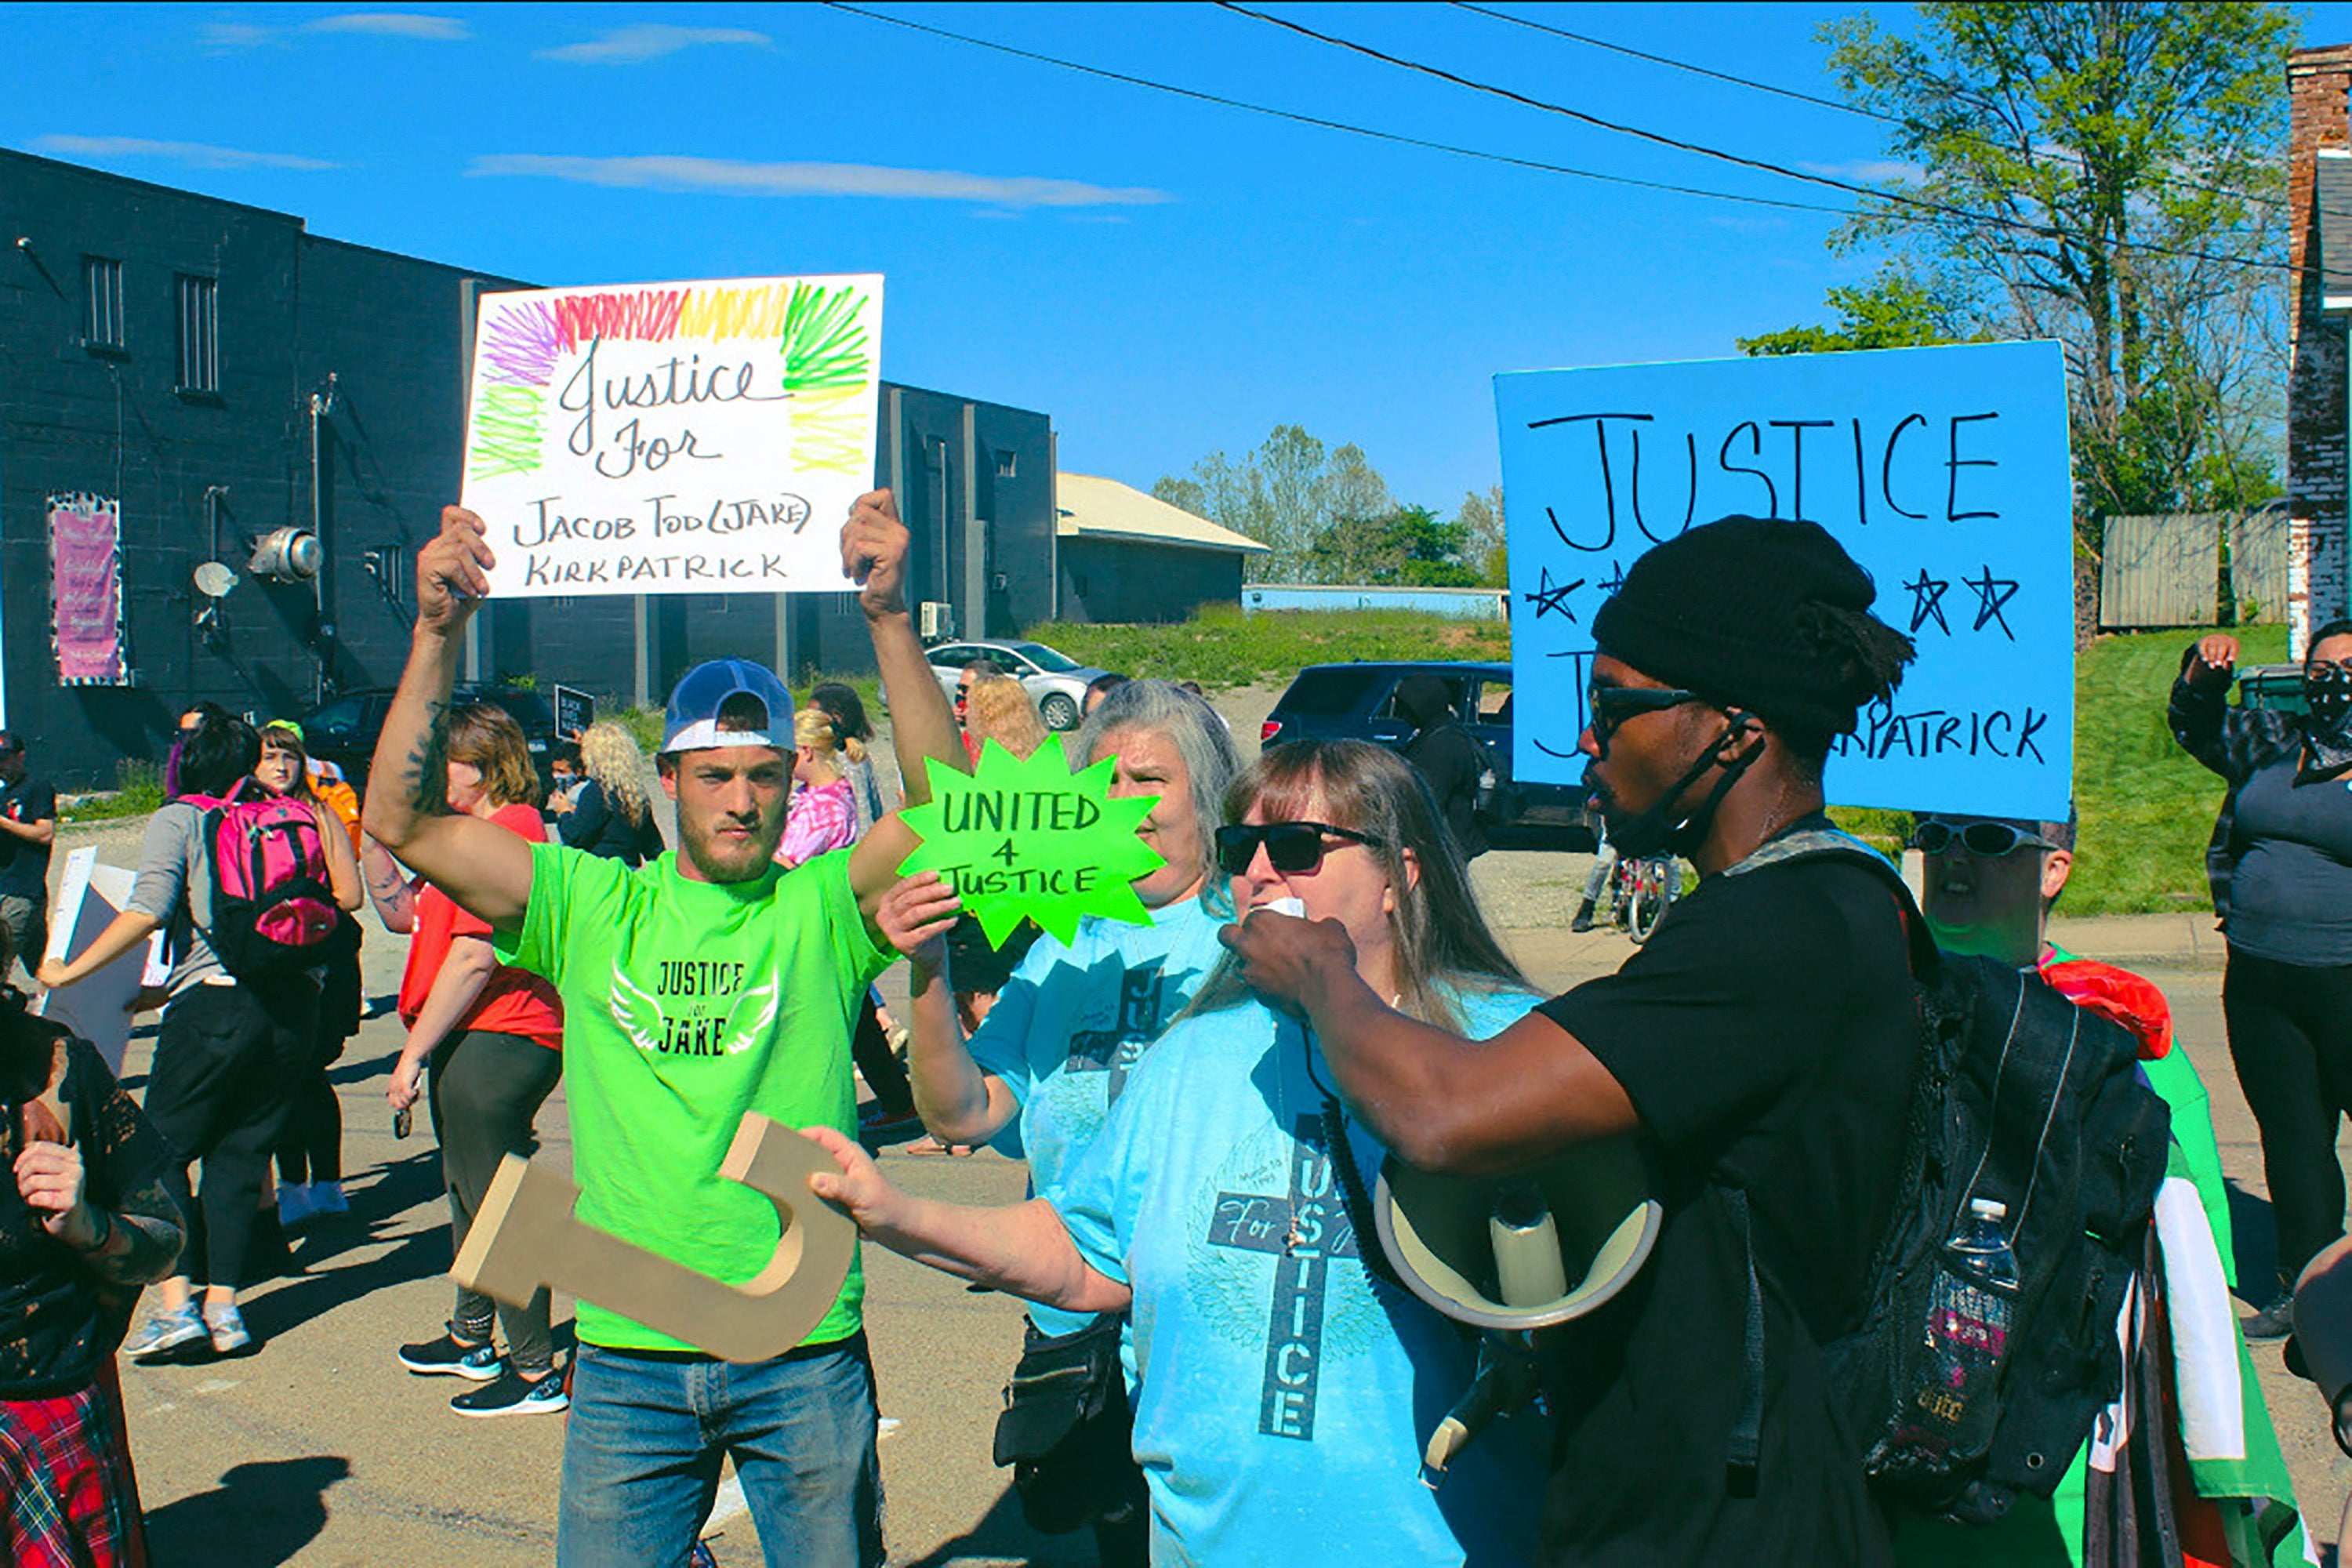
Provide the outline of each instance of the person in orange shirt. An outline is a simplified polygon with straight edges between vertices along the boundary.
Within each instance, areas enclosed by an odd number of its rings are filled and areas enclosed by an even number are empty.
[[[537,976],[496,962],[489,927],[423,879],[410,880],[383,847],[369,839],[362,860],[369,893],[388,927],[413,936],[397,1004],[409,1035],[393,1073],[387,1099],[397,1112],[425,1098],[439,1139],[456,1247],[460,1248],[501,1160],[510,1152],[528,1158],[537,1149],[534,1114],[557,1084],[562,1068],[562,1011],[553,987]],[[452,1410],[468,1417],[559,1413],[569,1406],[562,1378],[553,1363],[549,1292],[543,1288],[526,1304],[513,1307],[462,1287],[443,1335],[399,1348],[401,1364],[418,1375],[453,1375],[485,1385],[450,1400]],[[446,799],[453,811],[495,824],[534,844],[548,841],[537,804],[540,786],[520,726],[495,704],[478,703],[459,710],[449,721]],[[493,1328],[504,1328],[507,1354],[496,1349]]]

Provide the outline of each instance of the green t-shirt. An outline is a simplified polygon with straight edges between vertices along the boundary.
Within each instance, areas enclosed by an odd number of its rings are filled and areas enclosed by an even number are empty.
[[[875,945],[850,887],[846,850],[734,885],[686,879],[668,853],[637,869],[554,844],[534,844],[532,889],[520,931],[496,937],[499,958],[548,978],[564,1001],[566,1088],[582,1221],[731,1285],[745,1282],[771,1260],[780,1230],[771,1201],[718,1173],[745,1112],[756,1110],[790,1128],[826,1123],[854,1137],[857,1129],[849,1047],[856,1010],[891,955]],[[583,1299],[576,1309],[580,1341],[613,1349],[695,1349]],[[838,1299],[806,1342],[829,1343],[859,1331],[863,1273],[855,1257]]]

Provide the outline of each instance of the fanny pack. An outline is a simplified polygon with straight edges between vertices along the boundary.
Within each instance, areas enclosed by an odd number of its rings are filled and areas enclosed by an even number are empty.
[[[1131,1456],[1131,1417],[1118,1351],[1122,1315],[1103,1314],[1080,1330],[1055,1337],[1032,1331],[1008,1387],[993,1439],[994,1463],[1012,1466],[1025,1520],[1032,1528],[1048,1533],[1064,1533],[1099,1522],[1117,1522],[1147,1504],[1144,1484]]]

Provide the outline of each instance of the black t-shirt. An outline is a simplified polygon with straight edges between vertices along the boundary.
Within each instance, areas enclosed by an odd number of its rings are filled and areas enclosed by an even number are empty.
[[[46,1069],[34,1084],[29,1064],[25,1082],[0,1088],[0,1400],[51,1397],[86,1386],[122,1339],[138,1289],[109,1285],[88,1268],[74,1249],[48,1235],[18,1191],[12,1166],[23,1145],[23,1102],[47,1086]],[[88,1201],[109,1211],[120,1211],[126,1194],[160,1179],[171,1157],[168,1146],[88,1043],[72,1040],[62,1095],[75,1143],[83,1154]],[[0,1017],[0,1028],[45,1026],[19,1017]]]
[[[1865,1488],[1859,1439],[1832,1401],[1818,1345],[1858,1324],[1872,1254],[1885,1226],[1904,1145],[1916,1056],[1913,995],[1901,918],[1888,888],[1864,867],[1817,858],[1704,879],[1617,973],[1580,986],[1539,1009],[1589,1048],[1624,1089],[1661,1158],[1666,1220],[1652,1258],[1625,1295],[1550,1346],[1551,1394],[1562,1426],[1546,1507],[1545,1561],[1558,1564],[1881,1563],[1891,1554],[1885,1522]],[[1723,1187],[1748,1193],[1765,1307],[1766,1404],[1755,1496],[1731,1496],[1727,1462],[1739,1394],[1748,1295],[1744,1255]]]
[[[1441,815],[1465,857],[1480,855],[1488,847],[1475,814],[1478,783],[1486,763],[1477,742],[1456,721],[1448,718],[1418,732],[1402,753],[1423,777],[1436,801]]]
[[[0,831],[0,896],[18,896],[45,904],[51,846],[29,844],[5,831]],[[57,817],[56,794],[47,783],[28,776],[13,785],[0,787],[0,815],[15,822],[30,823]]]

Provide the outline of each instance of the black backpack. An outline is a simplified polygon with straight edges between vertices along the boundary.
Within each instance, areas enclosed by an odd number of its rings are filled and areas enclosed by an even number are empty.
[[[1868,1300],[1858,1329],[1822,1346],[1833,1386],[1864,1447],[1858,1457],[1883,1501],[1964,1524],[1991,1523],[2021,1494],[2049,1497],[2123,1379],[2116,1321],[2141,1262],[2156,1195],[2167,1170],[2170,1112],[2137,1073],[2137,1041],[2122,1026],[2079,1007],[2035,977],[1994,961],[1941,952],[1896,869],[1868,846],[1838,831],[1811,830],[1775,839],[1727,874],[1822,854],[1857,860],[1880,872],[1900,900],[1912,949],[1921,1053],[1899,1189],[1871,1266]],[[1732,1438],[1731,1470],[1752,1480],[1760,1441],[1763,1359],[1761,1299],[1752,1241],[1741,1419]],[[1950,1244],[1973,1231],[2008,1244],[1996,1262]],[[1725,1192],[1736,1223],[1747,1229],[1745,1194]],[[1979,1201],[2002,1205],[1998,1217],[1971,1209]]]

